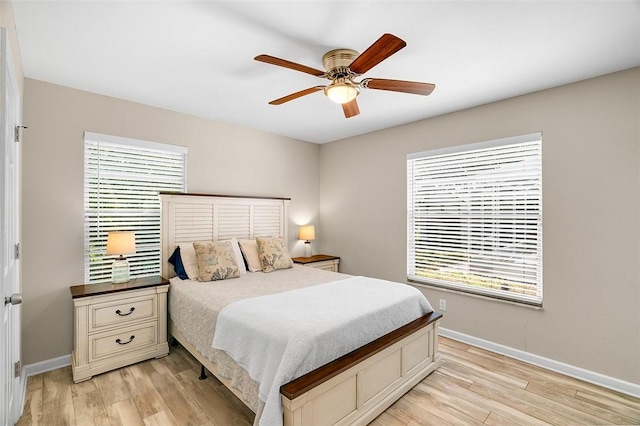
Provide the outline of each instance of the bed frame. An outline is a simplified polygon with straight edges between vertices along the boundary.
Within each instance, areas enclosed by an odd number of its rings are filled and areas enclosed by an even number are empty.
[[[281,396],[285,426],[352,425],[366,425],[430,373],[441,365],[442,361],[438,350],[438,325],[442,315],[434,312],[418,319],[281,387]],[[168,279],[176,274],[167,261],[178,242],[207,241],[235,237],[241,239],[279,235],[287,241],[288,207],[291,199],[198,194],[161,193],[162,211],[162,276]],[[217,366],[196,350],[175,327],[169,319],[169,333],[242,401],[242,395],[230,385],[231,381],[219,374]]]

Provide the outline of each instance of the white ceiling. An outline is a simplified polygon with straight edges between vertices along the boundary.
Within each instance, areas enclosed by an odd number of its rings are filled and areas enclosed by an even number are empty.
[[[339,1],[234,1],[50,1],[13,0],[13,6],[25,77],[36,79],[318,143],[322,143],[451,112],[640,65],[640,1]],[[361,115],[345,120],[341,107],[318,92],[279,106],[268,105],[268,101],[325,82],[310,75],[254,61],[254,56],[264,53],[322,70],[321,55],[334,48],[350,48],[362,52],[384,33],[391,33],[405,40],[408,46],[367,72],[364,76],[436,83],[436,90],[428,97],[375,90],[363,90],[358,99]]]

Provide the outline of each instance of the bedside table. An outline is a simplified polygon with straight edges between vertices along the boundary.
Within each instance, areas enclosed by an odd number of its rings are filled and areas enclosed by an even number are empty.
[[[74,345],[72,355],[72,366],[73,380],[77,383],[89,379],[94,375],[115,369],[148,359],[166,356],[169,351],[167,340],[167,293],[170,281],[160,277],[135,278],[123,284],[104,283],[72,286],[70,288],[74,306]]]
[[[294,263],[299,264],[306,266],[330,271],[335,272],[339,272],[339,265],[340,257],[320,254],[309,257],[302,257],[292,258]]]

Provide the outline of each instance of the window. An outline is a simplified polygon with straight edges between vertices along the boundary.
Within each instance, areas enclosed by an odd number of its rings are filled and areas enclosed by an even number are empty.
[[[127,257],[130,264],[131,277],[140,276],[159,275],[161,271],[160,246],[160,191],[186,192],[186,162],[187,148],[131,139],[85,132],[84,157],[85,283],[111,281],[111,267],[114,256],[105,256],[108,231],[134,231],[136,241],[136,253]]]
[[[407,156],[408,208],[408,277],[410,281],[534,305],[542,306],[542,238],[541,133],[526,135],[458,147],[412,154]]]

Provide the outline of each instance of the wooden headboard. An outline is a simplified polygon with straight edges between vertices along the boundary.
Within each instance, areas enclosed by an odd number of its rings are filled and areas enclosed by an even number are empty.
[[[287,242],[288,212],[289,198],[276,198],[177,193],[161,193],[161,242],[162,276],[168,278],[175,276],[174,269],[167,261],[178,243],[198,241],[213,241],[229,239],[233,237],[240,239],[251,239],[262,236],[282,236]]]

